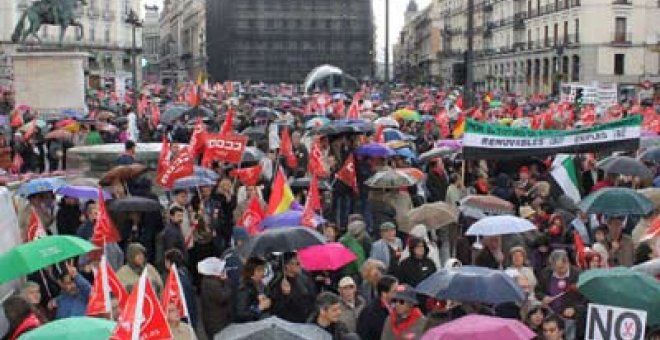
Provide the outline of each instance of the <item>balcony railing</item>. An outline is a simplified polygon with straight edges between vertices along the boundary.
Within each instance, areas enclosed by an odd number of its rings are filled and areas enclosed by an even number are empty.
[[[612,40],[612,44],[615,45],[619,46],[624,45],[631,45],[632,43],[632,33],[628,32],[614,32],[613,35]]]
[[[541,6],[537,8],[533,8],[531,11],[527,13],[528,17],[531,18],[549,14],[565,10],[570,8],[577,7],[581,5],[581,0],[565,0],[565,3],[559,3],[557,7],[554,3],[546,4],[545,6]],[[614,0],[612,1],[618,1]],[[628,0],[626,1],[632,1]]]
[[[624,5],[631,6],[632,4],[632,0],[613,0],[612,4],[615,5]]]

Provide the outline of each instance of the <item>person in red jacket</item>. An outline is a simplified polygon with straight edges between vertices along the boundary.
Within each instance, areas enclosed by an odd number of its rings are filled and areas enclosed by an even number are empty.
[[[32,308],[29,302],[20,296],[11,296],[3,304],[4,311],[9,323],[9,330],[6,339],[11,340],[17,340],[21,335],[42,325],[42,323]]]

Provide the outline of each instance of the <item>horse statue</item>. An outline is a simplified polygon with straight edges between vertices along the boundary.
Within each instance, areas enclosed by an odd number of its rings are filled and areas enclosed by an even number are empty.
[[[60,26],[60,31],[59,44],[62,46],[64,36],[68,27],[73,25],[80,30],[76,40],[80,41],[83,37],[84,33],[83,25],[75,19],[74,10],[79,4],[88,5],[84,0],[39,0],[26,9],[19,20],[12,35],[12,42],[16,43],[20,42],[23,43],[29,36],[33,36],[41,43],[41,39],[37,35],[42,25],[51,25]],[[29,22],[29,27],[25,27],[26,18]]]

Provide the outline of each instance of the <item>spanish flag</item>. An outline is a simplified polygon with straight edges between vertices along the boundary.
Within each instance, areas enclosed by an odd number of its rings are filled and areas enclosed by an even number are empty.
[[[461,114],[455,124],[452,134],[454,139],[458,139],[461,138],[465,130],[465,115]]]
[[[277,172],[276,176],[272,184],[272,191],[270,195],[267,210],[267,215],[274,215],[282,213],[288,211],[294,201],[294,196],[289,186],[286,181],[286,178],[281,168]]]

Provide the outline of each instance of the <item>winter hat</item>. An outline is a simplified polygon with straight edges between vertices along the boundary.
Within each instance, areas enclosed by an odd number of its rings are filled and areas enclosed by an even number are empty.
[[[347,227],[348,234],[354,237],[355,238],[360,238],[364,233],[366,228],[366,224],[363,221],[357,220],[356,221],[350,222]]]

